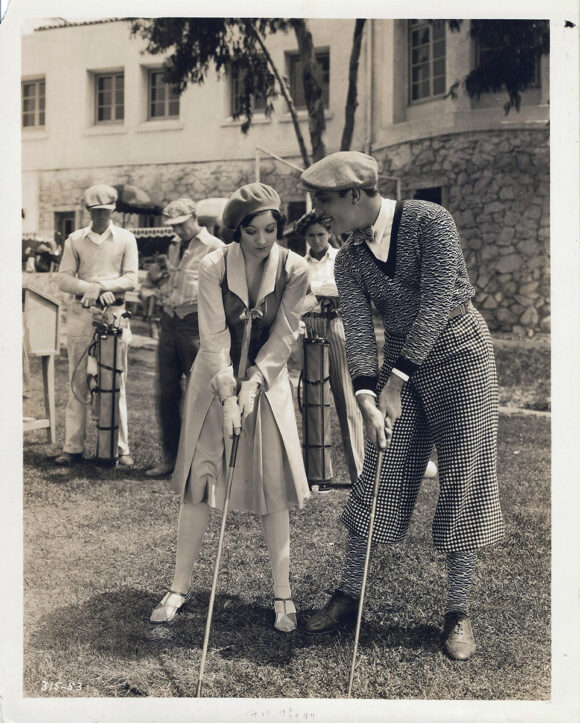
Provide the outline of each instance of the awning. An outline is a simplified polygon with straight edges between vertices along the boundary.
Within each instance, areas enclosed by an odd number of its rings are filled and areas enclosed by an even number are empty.
[[[117,184],[114,186],[118,193],[116,205],[116,210],[121,213],[130,214],[145,214],[160,215],[162,207],[152,202],[147,192],[134,185],[128,184]]]

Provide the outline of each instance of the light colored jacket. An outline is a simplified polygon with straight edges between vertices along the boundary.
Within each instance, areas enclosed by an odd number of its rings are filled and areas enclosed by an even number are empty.
[[[179,448],[172,480],[173,490],[183,493],[202,426],[208,420],[217,419],[207,414],[214,398],[224,386],[236,384],[229,355],[230,345],[230,333],[225,320],[221,285],[225,274],[224,249],[218,249],[205,257],[200,265],[198,306],[200,337],[200,349],[191,371],[185,401]],[[295,483],[308,492],[292,397],[292,389],[286,365],[298,333],[301,303],[308,288],[308,272],[305,259],[290,251],[286,263],[286,283],[279,309],[267,340],[258,353],[254,363],[261,373],[264,380],[261,393],[267,397],[281,436]],[[233,243],[228,249],[227,272],[227,287],[249,307],[244,258],[239,244]],[[280,248],[275,243],[267,260],[257,300],[256,308],[266,296],[274,291]],[[221,422],[214,435],[224,437]]]

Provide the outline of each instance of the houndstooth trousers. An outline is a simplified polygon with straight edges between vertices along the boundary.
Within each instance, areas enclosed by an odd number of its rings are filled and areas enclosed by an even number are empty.
[[[485,321],[474,308],[466,313],[450,319],[427,358],[402,388],[402,415],[395,423],[391,442],[383,457],[373,537],[374,542],[391,544],[402,540],[406,534],[432,446],[437,446],[440,490],[432,527],[434,547],[439,550],[460,552],[471,551],[497,542],[503,535],[504,528],[500,506],[496,471],[497,413],[497,379],[491,339]],[[367,442],[363,467],[340,518],[352,534],[367,537],[378,450]],[[383,366],[379,377],[378,392],[384,386],[404,342],[403,338],[386,337]]]

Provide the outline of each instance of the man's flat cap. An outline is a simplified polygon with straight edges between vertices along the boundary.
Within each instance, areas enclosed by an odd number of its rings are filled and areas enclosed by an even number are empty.
[[[111,186],[103,184],[97,184],[87,189],[84,194],[83,199],[86,209],[106,209],[113,210],[116,208],[117,190]]]
[[[177,225],[184,222],[195,214],[196,214],[196,205],[194,201],[188,198],[179,198],[169,203],[162,211],[163,221],[164,225]]]
[[[277,192],[271,187],[262,183],[252,183],[243,186],[236,190],[229,199],[224,209],[222,216],[223,223],[226,228],[236,230],[245,217],[262,211],[271,210],[280,211],[281,201]]]
[[[368,189],[376,189],[378,182],[378,164],[374,158],[361,152],[349,151],[341,151],[329,155],[318,161],[301,173],[300,186],[303,190],[310,191],[322,190],[337,191],[353,188]]]

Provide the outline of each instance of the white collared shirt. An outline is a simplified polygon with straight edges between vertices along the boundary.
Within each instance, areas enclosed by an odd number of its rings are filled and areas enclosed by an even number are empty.
[[[168,250],[168,270],[170,275],[165,290],[166,297],[165,302],[174,308],[187,304],[197,304],[198,292],[199,264],[206,255],[217,248],[224,245],[222,241],[209,233],[206,227],[200,227],[200,231],[188,242],[184,242],[176,235]],[[180,259],[181,243],[188,245]]]
[[[381,261],[386,262],[388,257],[390,246],[390,238],[395,211],[396,201],[389,199],[381,199],[381,207],[378,215],[373,225],[375,237],[374,241],[366,241],[369,248],[375,257]]]
[[[101,245],[105,239],[113,233],[112,224],[110,220],[108,225],[104,232],[100,234],[93,230],[92,225],[86,228],[85,236],[90,240],[97,245]]]
[[[312,256],[310,246],[305,255],[305,259],[308,264],[308,269],[310,285],[313,293],[317,296],[334,297],[338,297],[338,290],[334,278],[334,263],[338,250],[329,245],[327,250],[323,257],[319,260]]]

